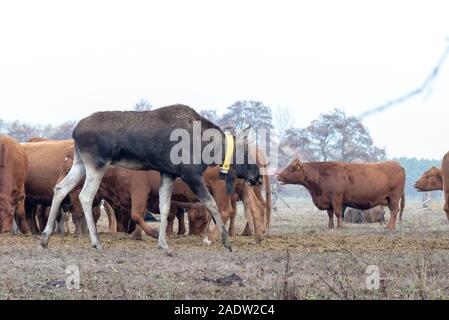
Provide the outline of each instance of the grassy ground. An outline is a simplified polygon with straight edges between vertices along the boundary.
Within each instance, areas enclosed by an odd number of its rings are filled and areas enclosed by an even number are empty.
[[[100,254],[90,249],[89,237],[75,238],[71,235],[52,237],[48,251],[40,248],[39,237],[0,235],[0,299],[110,299],[322,299],[449,299],[449,224],[443,212],[441,203],[434,203],[434,213],[411,213],[418,203],[408,203],[403,221],[397,227],[397,231],[388,233],[380,224],[366,225],[347,225],[341,230],[327,230],[327,214],[316,210],[309,200],[286,199],[293,209],[280,205],[278,212],[274,213],[270,236],[258,246],[251,237],[233,237],[234,253],[229,253],[218,244],[205,246],[198,237],[172,237],[168,240],[175,253],[173,257],[167,257],[157,249],[156,241],[147,237],[142,241],[132,241],[128,235],[108,233],[104,216],[100,224],[100,236],[106,252]],[[80,290],[69,290],[65,287],[66,269],[70,265],[76,265],[80,271]],[[366,286],[367,275],[365,271],[369,265],[378,266],[380,273],[380,289],[368,290]],[[244,222],[239,208],[238,231],[243,231]]]

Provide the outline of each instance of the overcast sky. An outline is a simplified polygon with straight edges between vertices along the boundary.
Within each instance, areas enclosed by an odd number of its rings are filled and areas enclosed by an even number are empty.
[[[449,1],[385,1],[205,1],[24,1],[0,1],[0,117],[6,120],[19,119],[26,122],[55,123],[82,118],[97,110],[129,108],[142,97],[156,107],[177,103],[187,104],[197,109],[216,108],[221,112],[238,99],[257,99],[272,107],[285,106],[291,110],[297,126],[304,126],[321,113],[337,107],[354,116],[419,86],[448,46],[449,28]],[[364,119],[377,145],[386,147],[388,156],[409,156],[440,158],[449,148],[449,61],[446,62],[429,98],[421,96],[387,111]]]

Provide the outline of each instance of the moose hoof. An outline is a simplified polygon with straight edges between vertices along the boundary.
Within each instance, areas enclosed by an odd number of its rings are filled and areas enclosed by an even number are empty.
[[[94,248],[97,252],[101,252],[100,253],[104,251],[104,250],[101,244],[99,243],[94,243],[93,245],[92,243],[92,248]]]
[[[43,249],[48,249],[48,240],[49,242],[48,236],[44,233],[42,236],[41,242],[40,242]]]
[[[222,238],[222,242],[223,246],[231,252],[232,252],[232,247],[230,243],[229,238],[228,236],[224,234]]]

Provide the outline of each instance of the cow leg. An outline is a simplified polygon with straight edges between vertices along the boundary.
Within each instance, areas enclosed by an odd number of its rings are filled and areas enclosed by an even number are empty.
[[[234,236],[236,235],[236,229],[235,224],[237,212],[236,201],[235,199],[231,199],[231,204],[232,210],[230,214],[230,219],[229,232],[229,236],[233,237]]]
[[[166,229],[167,234],[171,234],[173,233],[174,225],[174,221],[176,216],[177,208],[175,205],[171,205],[167,219],[167,231]]]
[[[143,192],[131,192],[131,200],[132,204],[131,215],[132,220],[136,223],[136,225],[140,226],[146,234],[156,239],[159,237],[158,231],[152,228],[144,221],[144,217],[146,209],[148,197],[147,191]]]
[[[161,174],[161,183],[159,191],[159,208],[161,217],[159,235],[158,244],[159,248],[163,250],[170,255],[169,247],[166,240],[167,221],[170,209],[172,192],[175,180],[173,176],[166,174]]]
[[[232,248],[229,239],[228,233],[223,222],[220,214],[218,210],[218,206],[216,201],[209,192],[205,185],[203,178],[201,177],[190,179],[184,179],[198,199],[204,203],[207,208],[211,213],[218,228],[221,239],[224,246],[226,248],[230,251],[232,251]],[[205,240],[208,241],[207,237]]]
[[[22,228],[21,232],[24,234],[30,234],[31,232],[31,227],[29,223],[29,218],[28,220],[26,214],[25,209],[25,205],[24,201],[21,201],[17,206],[15,210],[15,215],[17,216],[18,220],[18,225],[21,226],[22,226]]]
[[[330,229],[334,228],[334,212],[333,208],[329,208],[331,209],[327,209],[327,212],[329,217],[328,228]]]
[[[100,206],[95,206],[97,207],[93,207],[93,216],[95,225],[97,225],[97,223],[101,216],[101,210]]]
[[[51,207],[49,218],[47,222],[46,226],[43,232],[42,237],[41,244],[43,248],[47,248],[49,239],[53,231],[54,227],[54,223],[60,207],[61,203],[68,193],[74,189],[85,175],[85,168],[83,163],[81,159],[80,160],[75,152],[75,159],[71,169],[67,176],[60,182],[55,186],[54,190],[54,194]]]
[[[449,193],[447,197],[445,194],[445,198],[444,209],[447,219],[449,220]]]
[[[131,237],[132,240],[136,240],[138,241],[142,240],[142,228],[138,225],[136,225],[136,227],[134,231],[132,232]]]
[[[242,234],[242,236],[252,236],[253,234],[251,229],[250,224],[248,221],[245,226],[245,228]]]
[[[91,239],[91,243],[92,247],[99,251],[103,251],[98,235],[95,223],[93,216],[93,202],[96,194],[98,190],[102,179],[104,175],[107,170],[109,165],[105,164],[99,168],[95,168],[95,166],[91,164],[85,164],[86,172],[86,179],[82,190],[80,193],[79,198],[81,202],[84,213],[85,218]]]
[[[177,208],[176,217],[178,221],[178,235],[185,235],[186,231],[185,219],[184,218],[185,212],[183,208]]]
[[[117,222],[113,208],[106,202],[103,199],[103,207],[105,211],[108,218],[109,230],[109,232],[114,233],[112,232],[117,232]]]
[[[40,233],[40,231],[36,221],[36,205],[29,200],[25,199],[25,210],[28,222],[31,228],[31,230],[32,234],[36,234]]]
[[[61,207],[60,210],[56,220],[55,228],[54,232],[58,234],[64,234],[64,226],[65,216],[64,218],[65,213],[63,211]]]
[[[46,207],[41,205],[34,205],[35,207],[37,218],[39,226],[39,231],[42,232],[44,231],[47,221],[46,212]]]
[[[244,236],[252,236],[254,233],[254,223],[253,216],[252,216],[250,208],[247,202],[245,201],[243,201],[244,209],[244,213],[247,220],[247,224],[246,224],[244,232],[241,234]]]
[[[399,204],[399,199],[397,198],[389,198],[389,205],[390,215],[390,219],[387,226],[387,229],[391,231],[395,229],[396,222],[398,214],[400,209]]]

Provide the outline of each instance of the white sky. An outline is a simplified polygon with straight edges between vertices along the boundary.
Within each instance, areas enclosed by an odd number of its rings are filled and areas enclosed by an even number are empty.
[[[97,110],[129,108],[142,97],[148,100],[156,107],[177,103],[187,104],[197,109],[218,108],[221,112],[235,101],[242,99],[258,99],[271,106],[287,106],[295,116],[296,126],[304,126],[321,113],[337,107],[355,115],[413,89],[423,81],[445,49],[449,35],[449,1],[384,1],[204,1],[37,1],[0,1],[0,117],[8,121],[18,119],[28,122],[57,123],[86,116]],[[388,156],[410,156],[440,158],[449,148],[449,136],[446,132],[449,116],[449,61],[447,61],[429,99],[418,97],[389,111],[364,119],[377,145],[386,147]]]

